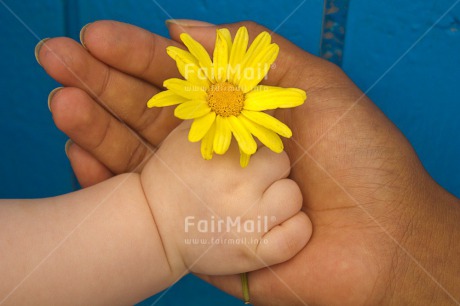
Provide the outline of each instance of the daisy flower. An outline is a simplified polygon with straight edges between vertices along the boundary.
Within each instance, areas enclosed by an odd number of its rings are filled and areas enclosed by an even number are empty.
[[[174,113],[176,117],[186,120],[193,120],[188,137],[191,142],[201,142],[201,153],[204,159],[212,159],[213,153],[224,154],[228,149],[234,135],[240,150],[240,165],[246,167],[252,154],[257,151],[257,144],[253,136],[273,151],[279,153],[284,149],[280,136],[291,138],[292,133],[288,126],[263,111],[279,108],[291,108],[303,104],[307,94],[301,89],[258,85],[264,79],[279,53],[279,46],[271,41],[271,35],[266,32],[260,33],[248,48],[249,38],[247,28],[240,27],[233,40],[228,29],[218,29],[212,60],[205,48],[188,34],[182,33],[180,37],[188,51],[172,46],[167,47],[167,54],[176,61],[178,69],[184,79],[173,78],[166,80],[163,84],[166,90],[155,95],[147,103],[148,107],[164,107],[178,104]]]

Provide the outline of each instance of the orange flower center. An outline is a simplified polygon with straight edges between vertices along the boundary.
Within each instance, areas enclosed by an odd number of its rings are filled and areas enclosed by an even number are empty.
[[[227,82],[220,82],[222,83],[213,84],[207,91],[207,101],[210,108],[218,115],[223,117],[227,117],[232,115],[237,116],[240,114],[243,109],[244,105],[244,93],[236,86]]]

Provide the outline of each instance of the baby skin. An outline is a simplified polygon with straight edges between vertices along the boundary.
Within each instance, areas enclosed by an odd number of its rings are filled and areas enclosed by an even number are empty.
[[[233,143],[227,155],[215,157],[209,162],[201,158],[199,144],[187,142],[188,125],[184,123],[174,130],[147,163],[140,174],[134,173],[120,175],[89,188],[54,198],[31,200],[4,200],[0,202],[0,305],[126,305],[138,302],[166,288],[190,272],[212,275],[234,274],[250,271],[289,260],[307,244],[312,230],[309,218],[301,211],[302,195],[297,185],[288,178],[290,163],[285,153],[276,154],[263,147],[253,156],[247,168],[240,168],[238,147]]]

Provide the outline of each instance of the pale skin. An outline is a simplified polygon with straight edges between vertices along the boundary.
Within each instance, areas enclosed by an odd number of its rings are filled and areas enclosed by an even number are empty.
[[[299,184],[303,195],[303,210],[311,217],[314,233],[308,245],[292,259],[285,263],[248,274],[252,301],[256,305],[383,305],[423,304],[451,305],[460,302],[460,261],[460,201],[443,189],[427,174],[409,143],[400,132],[382,113],[337,67],[303,51],[276,34],[273,40],[280,45],[280,55],[266,82],[270,85],[302,88],[308,93],[307,103],[294,110],[277,111],[276,116],[293,129],[293,139],[285,142],[287,152],[292,162],[291,178]],[[129,25],[107,21],[96,22],[88,26],[82,35],[86,48],[66,38],[58,38],[48,41],[38,54],[41,64],[50,75],[66,86],[51,98],[51,109],[56,125],[74,141],[67,152],[76,174],[83,186],[89,186],[117,173],[138,171],[149,150],[122,124],[98,105],[103,102],[136,133],[152,146],[158,145],[178,122],[172,115],[172,109],[147,110],[143,102],[160,90],[164,79],[178,76],[174,62],[163,52],[168,45],[180,46],[179,34],[185,30],[212,51],[216,28],[210,24],[185,20],[180,24],[168,24],[172,41]],[[238,275],[222,277],[200,275],[206,280],[229,293],[241,298],[241,287]],[[246,22],[237,24],[223,25],[234,34],[240,25],[247,25],[251,38],[265,29],[257,24]]]
[[[77,192],[48,199],[0,201],[0,248],[1,252],[0,273],[0,305],[132,305],[166,288],[190,272],[218,275],[241,273],[288,260],[304,247],[309,237],[305,232],[311,232],[311,224],[305,213],[301,211],[302,197],[298,186],[291,180],[286,178],[289,172],[289,161],[286,154],[276,154],[263,148],[253,156],[250,166],[244,169],[239,166],[239,152],[235,146],[231,147],[229,154],[206,161],[201,158],[199,144],[187,142],[188,125],[182,125],[171,133],[140,173],[122,174]],[[239,230],[236,226],[224,227],[222,231],[202,230],[196,226],[196,222],[241,217],[241,223],[256,221],[262,216],[268,216],[267,222],[259,229]],[[188,239],[206,239],[210,242],[191,246],[184,241]],[[225,239],[240,239],[243,243],[225,243]],[[195,220],[185,228],[186,218]],[[222,241],[212,245],[212,239]]]

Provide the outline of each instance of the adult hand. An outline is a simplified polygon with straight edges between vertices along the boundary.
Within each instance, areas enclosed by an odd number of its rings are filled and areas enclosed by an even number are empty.
[[[307,103],[293,110],[278,110],[276,116],[292,128],[294,137],[284,143],[292,164],[291,177],[300,185],[304,198],[303,209],[311,218],[315,230],[309,244],[290,261],[248,274],[252,303],[264,305],[323,305],[396,304],[451,303],[460,301],[460,289],[457,279],[460,272],[458,239],[460,235],[460,208],[458,200],[436,184],[424,170],[411,146],[400,132],[360,90],[335,66],[301,50],[280,36],[273,35],[273,40],[281,47],[276,67],[270,71],[265,84],[305,89],[308,96]],[[172,41],[138,28],[117,22],[101,21],[89,25],[81,36],[86,48],[67,38],[58,38],[47,41],[38,52],[39,61],[49,74],[68,88],[60,89],[51,99],[51,109],[56,125],[75,142],[68,149],[69,158],[82,186],[89,186],[113,174],[139,169],[151,150],[148,145],[156,146],[179,122],[172,117],[172,108],[161,110],[145,108],[146,101],[161,89],[164,78],[179,77],[174,62],[166,56],[165,48],[169,45],[180,46],[179,34],[185,30],[210,50],[214,47],[215,27],[209,24],[187,21],[169,24]],[[238,276],[217,277],[201,276],[211,283],[236,296],[241,297],[241,284]],[[251,38],[265,29],[257,24],[245,22],[223,26],[234,34],[241,25],[247,26]]]

